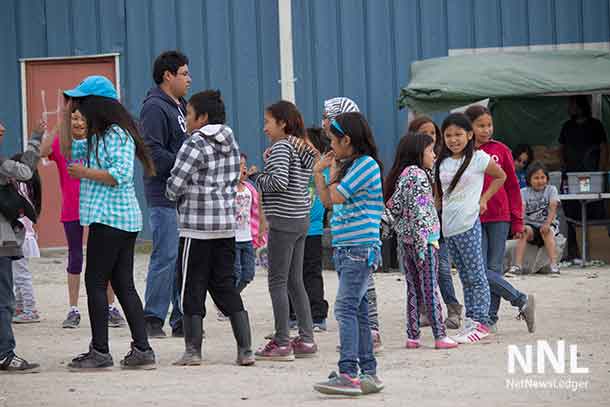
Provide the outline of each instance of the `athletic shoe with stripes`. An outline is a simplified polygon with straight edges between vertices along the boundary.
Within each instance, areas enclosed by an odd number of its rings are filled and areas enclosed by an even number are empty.
[[[475,323],[466,327],[462,332],[452,338],[456,342],[462,344],[475,343],[488,336],[489,334],[489,329],[484,325],[480,323],[475,321]]]

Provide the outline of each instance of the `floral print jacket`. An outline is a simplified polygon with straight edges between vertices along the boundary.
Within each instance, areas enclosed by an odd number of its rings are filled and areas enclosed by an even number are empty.
[[[399,240],[414,247],[420,258],[424,260],[428,245],[437,242],[440,237],[440,225],[432,192],[431,179],[426,171],[416,166],[408,166],[403,171],[398,179],[395,191],[387,204],[384,212],[383,219],[396,233]]]

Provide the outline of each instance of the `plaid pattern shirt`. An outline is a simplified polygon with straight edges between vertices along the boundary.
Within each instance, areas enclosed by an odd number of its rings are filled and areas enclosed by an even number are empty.
[[[184,143],[178,153],[177,158],[167,183],[166,195],[168,199],[178,202],[180,236],[205,239],[233,237],[235,232],[235,200],[240,164],[239,149],[230,127],[223,125],[207,125],[192,134]]]
[[[83,226],[99,223],[128,232],[139,232],[142,228],[142,215],[136,195],[134,180],[135,143],[128,133],[117,125],[113,125],[106,132],[103,139],[99,141],[97,157],[94,146],[87,157],[87,140],[72,140],[72,160],[82,160],[89,168],[105,170],[116,180],[117,185],[113,186],[84,178],[81,180],[80,193],[80,221]],[[92,142],[93,146],[97,143],[97,137],[93,135]]]

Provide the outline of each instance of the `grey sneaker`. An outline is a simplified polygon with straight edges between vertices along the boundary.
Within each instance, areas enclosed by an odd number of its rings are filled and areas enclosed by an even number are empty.
[[[74,310],[71,310],[67,315],[66,319],[64,320],[62,324],[62,328],[69,328],[71,329],[78,328],[80,321],[81,317],[79,312]]]
[[[20,357],[11,352],[11,353],[0,360],[0,373],[13,373],[17,374],[34,373],[39,373],[39,364],[31,363]]]
[[[557,264],[552,264],[550,267],[550,273],[551,277],[556,277],[560,276],[560,266]]]
[[[536,307],[535,298],[533,295],[528,295],[526,302],[521,308],[517,316],[517,319],[523,320],[526,322],[528,331],[530,333],[534,333],[536,328],[535,323],[535,311]]]
[[[125,320],[121,314],[118,308],[114,307],[110,308],[109,307],[108,326],[110,327],[119,328],[117,327],[122,327],[126,325],[126,321]]]
[[[68,368],[72,371],[80,371],[97,370],[109,368],[113,366],[113,360],[110,353],[102,353],[96,350],[91,345],[88,352],[79,355],[68,364]]]
[[[328,380],[314,384],[314,390],[324,394],[333,395],[337,395],[358,396],[363,394],[360,381],[358,378],[352,378],[346,374],[339,374],[333,371],[329,376]]]
[[[516,265],[512,265],[505,274],[505,276],[509,278],[523,274],[523,272],[521,266]]]
[[[360,377],[360,386],[363,394],[370,394],[377,393],[383,390],[384,386],[383,382],[381,380],[377,375],[361,374]]]
[[[130,369],[151,370],[156,369],[156,363],[154,351],[150,348],[145,351],[138,350],[132,342],[131,349],[126,355],[123,360],[120,361],[120,365],[122,369]]]

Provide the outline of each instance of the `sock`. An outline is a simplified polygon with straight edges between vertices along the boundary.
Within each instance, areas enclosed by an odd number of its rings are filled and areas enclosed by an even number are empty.
[[[70,306],[70,308],[69,312],[74,312],[79,313],[79,311],[78,306]]]
[[[115,305],[114,301],[113,303],[109,304],[108,306],[109,310],[112,310],[116,308]]]

